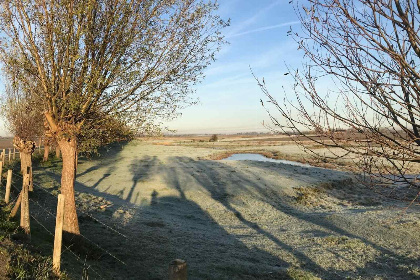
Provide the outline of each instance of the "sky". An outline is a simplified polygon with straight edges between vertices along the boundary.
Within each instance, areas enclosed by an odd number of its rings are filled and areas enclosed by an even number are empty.
[[[224,45],[215,62],[204,71],[205,78],[201,84],[196,87],[196,96],[200,99],[198,104],[181,110],[182,115],[176,119],[165,124],[168,128],[176,130],[177,134],[192,133],[204,134],[219,133],[235,133],[256,131],[261,132],[269,131],[262,125],[269,122],[268,114],[261,105],[260,100],[267,99],[260,90],[251,72],[250,67],[258,78],[264,79],[271,94],[281,99],[281,86],[290,86],[293,82],[284,73],[288,72],[287,66],[297,67],[302,59],[303,54],[297,50],[297,43],[286,33],[291,29],[301,29],[292,4],[287,0],[219,0],[219,15],[224,19],[230,19],[231,25],[224,29],[224,35],[229,44]]]

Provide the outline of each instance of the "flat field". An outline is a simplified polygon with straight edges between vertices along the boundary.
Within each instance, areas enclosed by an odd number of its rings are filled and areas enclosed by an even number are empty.
[[[11,137],[0,137],[0,149],[13,148],[13,138]]]
[[[208,142],[209,136],[138,139],[124,145],[113,145],[93,159],[80,158],[76,187],[81,231],[84,237],[92,241],[91,250],[71,248],[63,253],[63,267],[74,279],[80,279],[83,262],[89,273],[89,279],[167,279],[169,262],[177,258],[187,261],[189,279],[420,279],[420,205],[414,204],[401,216],[407,202],[384,197],[382,190],[366,188],[358,183],[350,173],[317,167],[302,167],[279,163],[250,161],[229,161],[220,158],[236,152],[249,152],[266,153],[281,158],[310,162],[306,156],[296,145],[280,136],[242,136],[221,138],[218,142]],[[60,162],[53,160],[43,164],[34,173],[35,183],[44,189],[35,189],[34,198],[42,205],[52,205],[43,190],[56,194],[59,187],[60,175]],[[46,214],[40,222],[53,227]],[[70,250],[76,251],[83,261],[75,260]]]

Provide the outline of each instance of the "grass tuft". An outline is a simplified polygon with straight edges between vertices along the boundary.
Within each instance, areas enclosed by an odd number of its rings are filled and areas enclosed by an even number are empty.
[[[321,279],[310,272],[303,270],[299,268],[292,267],[287,270],[288,276],[293,280],[321,280]]]

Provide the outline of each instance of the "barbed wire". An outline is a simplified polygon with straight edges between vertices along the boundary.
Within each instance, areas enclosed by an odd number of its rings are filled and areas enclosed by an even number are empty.
[[[95,217],[94,216],[79,208],[77,209],[82,213],[86,215],[95,221],[104,226],[115,233],[127,239],[128,239],[128,237],[122,233],[105,223]],[[46,189],[39,185],[34,182],[33,181],[33,186],[34,186],[38,189],[42,190],[43,192],[47,193],[52,196],[56,198],[57,198],[57,196],[46,190]],[[23,176],[19,174],[15,174],[21,178],[23,178]]]
[[[66,249],[62,250],[61,255],[67,251],[71,253],[75,258],[78,262],[80,262],[84,267],[85,265],[85,264],[78,255],[71,250],[70,247],[63,244],[61,245]],[[36,220],[35,216],[30,214],[31,218],[36,222],[48,233],[54,238],[54,234],[45,226],[37,219]],[[104,279],[97,271],[90,266],[86,267],[89,269],[90,269],[96,274],[101,278],[99,279]]]
[[[63,249],[61,253],[62,256],[64,252],[68,251],[74,256],[77,261],[81,263],[85,266],[85,263],[82,262],[80,257],[70,249],[70,246],[67,246],[63,244],[61,245],[64,247],[64,251]],[[42,223],[32,214],[30,214],[30,217],[38,224],[48,233],[54,238],[54,234]],[[44,210],[50,215],[54,218],[54,215],[44,207],[42,207],[39,203],[34,200],[30,198],[29,199],[30,201],[34,202],[39,205],[40,208]],[[90,266],[87,268],[90,269],[102,279],[103,279],[101,275],[94,269]],[[12,184],[11,185],[15,190],[20,191],[19,188],[18,188]]]
[[[91,240],[91,239],[80,233],[79,234],[80,236],[85,239],[90,243],[104,252],[116,260],[125,265],[126,265],[126,263],[104,248],[103,248],[99,245]],[[55,218],[55,215],[45,207],[44,207],[39,203],[31,198],[29,198],[30,201],[36,204],[49,215],[53,218]],[[11,186],[18,191],[20,190],[15,186],[12,184]],[[101,258],[104,254],[99,257]],[[99,258],[98,259],[99,261]]]
[[[104,252],[95,260],[97,261],[103,257],[104,255],[108,255],[117,261],[124,265],[128,265],[126,263],[107,250],[91,240],[91,239],[82,234],[78,235],[96,247]],[[104,278],[94,269],[90,265],[86,267],[86,260],[84,263],[81,259],[76,253],[72,251],[70,247],[63,244],[64,250],[60,253],[63,254],[68,251],[74,256],[77,261],[83,265],[83,270],[90,269],[98,276],[102,279]],[[81,209],[77,209],[82,213],[111,231],[127,239],[127,236],[105,223],[99,220],[95,217]],[[50,216],[55,220],[55,215],[47,208],[45,204],[43,206],[37,201],[29,197],[29,201],[30,201],[47,214],[47,217]],[[48,234],[54,238],[54,234],[33,214],[30,214],[30,217],[45,230]],[[32,182],[33,186],[42,191],[50,195],[55,198],[58,196],[50,192],[34,182]],[[21,190],[13,184],[10,185],[19,193]],[[18,198],[17,195],[13,201],[12,199],[11,205],[15,204]],[[13,174],[23,179],[23,176],[18,173]],[[11,161],[9,159],[9,164]],[[75,237],[73,235],[72,239]],[[47,220],[47,218],[44,219]]]
[[[9,205],[11,205],[15,204],[18,199],[19,196],[16,196],[14,199],[10,200],[9,201]]]

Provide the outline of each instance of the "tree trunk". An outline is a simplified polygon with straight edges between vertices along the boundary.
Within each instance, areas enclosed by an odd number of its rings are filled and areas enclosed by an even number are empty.
[[[46,143],[44,146],[44,152],[43,161],[45,161],[43,162],[48,161],[49,153],[49,145]]]
[[[32,155],[31,153],[27,153],[27,151],[23,150],[19,152],[21,153],[21,171],[23,175],[25,175],[27,171],[27,167],[31,167],[32,165]]]
[[[63,139],[58,142],[62,155],[63,166],[62,169],[61,188],[61,192],[65,197],[64,223],[63,230],[69,233],[78,235],[80,234],[76,209],[74,191],[74,187],[76,171],[77,151],[77,146],[76,139]]]
[[[58,145],[55,147],[56,157],[56,158],[60,158],[60,147]]]
[[[29,140],[25,140],[19,137],[20,136],[15,136],[13,140],[13,143],[14,147],[18,149],[19,151],[21,162],[21,169],[23,177],[25,175],[27,171],[27,167],[31,167],[30,178],[30,182],[29,189],[32,190],[33,188],[32,164],[32,155],[35,149],[35,142]]]
[[[24,177],[27,172],[27,168],[30,167],[32,168],[32,153],[28,153],[28,151],[26,150],[22,150],[21,152],[20,150],[21,156],[21,172]],[[33,179],[32,172],[30,172],[30,180],[29,189],[32,190],[33,188]]]

